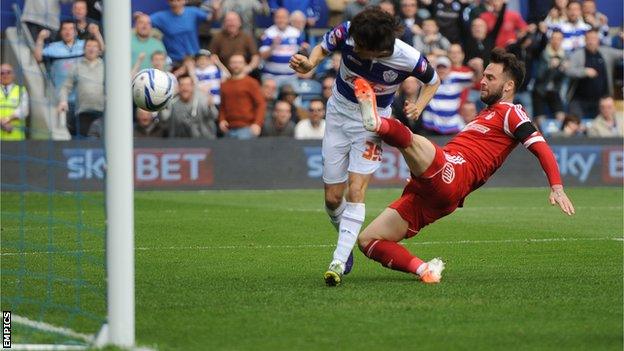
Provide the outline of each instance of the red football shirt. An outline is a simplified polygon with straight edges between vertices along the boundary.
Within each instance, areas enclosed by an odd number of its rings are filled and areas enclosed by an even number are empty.
[[[515,42],[517,39],[517,31],[520,30],[524,31],[528,27],[522,16],[518,12],[507,10],[504,14],[503,22],[495,43],[496,47],[504,48],[511,43]],[[488,32],[492,31],[496,23],[497,15],[491,12],[483,12],[480,16],[486,23]]]
[[[464,129],[446,144],[445,151],[455,154],[460,154],[466,161],[467,171],[466,184],[471,191],[483,185],[486,181],[502,164],[519,142],[523,142],[526,148],[535,142],[544,140],[541,135],[528,136],[525,140],[518,140],[514,137],[514,133],[519,126],[530,121],[522,106],[504,102],[499,102],[482,110],[473,121],[466,125]]]

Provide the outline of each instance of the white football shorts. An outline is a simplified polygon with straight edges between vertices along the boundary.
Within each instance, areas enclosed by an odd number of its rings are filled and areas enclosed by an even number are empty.
[[[322,145],[323,167],[323,180],[325,184],[336,184],[346,182],[348,178],[348,173],[371,174],[375,172],[381,164],[381,139],[377,134],[367,131],[363,127],[359,105],[348,100],[335,91],[326,104],[326,127]],[[391,115],[391,107],[377,109],[380,116],[387,117]]]

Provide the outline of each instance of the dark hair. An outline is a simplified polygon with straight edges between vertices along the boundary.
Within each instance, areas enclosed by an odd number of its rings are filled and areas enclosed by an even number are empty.
[[[514,54],[506,52],[503,48],[496,48],[491,51],[490,63],[501,64],[503,65],[503,73],[507,74],[513,79],[514,83],[514,91],[517,91],[521,86],[524,80],[525,76],[525,69],[524,65]]]
[[[179,82],[183,79],[187,78],[191,79],[191,82],[193,82],[193,80],[191,76],[187,73],[184,73],[177,77],[178,82]]]
[[[158,51],[154,51],[150,56],[150,59],[154,59],[152,58],[157,55],[162,55],[166,57],[167,56],[165,52],[164,51],[156,50]]]
[[[581,6],[581,3],[578,1],[569,1],[566,7],[567,8],[568,8],[572,5],[575,4],[579,4],[577,5]]]
[[[598,35],[600,35],[600,31],[597,28],[593,27],[591,28],[585,32],[585,36],[586,35],[590,33],[594,33]]]
[[[324,108],[325,108],[325,103],[322,98],[318,97],[315,97],[309,100],[309,105],[314,102],[318,102],[322,103]]]
[[[95,38],[94,36],[90,35],[84,39],[84,48],[86,48],[86,46],[89,41],[93,41],[97,42],[99,47],[100,47],[100,51],[102,48],[100,44],[100,41]]]
[[[392,53],[394,48],[395,39],[402,34],[403,28],[397,17],[392,16],[384,11],[378,6],[372,6],[365,9],[357,14],[352,20],[349,29],[349,34],[358,46],[366,50],[375,51],[388,51]]]
[[[561,130],[562,130],[570,123],[574,123],[581,124],[581,120],[577,115],[573,114],[566,114],[561,126]]]
[[[72,24],[74,28],[75,31],[76,29],[76,23],[72,20],[64,20],[62,21],[61,22],[59,28],[60,29],[64,26],[62,25],[68,24]]]
[[[553,28],[551,31],[551,38],[553,34],[558,33],[562,35],[563,35],[563,33],[560,28]]]

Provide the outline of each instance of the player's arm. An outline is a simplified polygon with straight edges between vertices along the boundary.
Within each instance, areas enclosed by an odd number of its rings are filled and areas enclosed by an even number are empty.
[[[313,49],[309,57],[300,54],[296,54],[292,56],[289,62],[290,67],[297,72],[306,74],[316,67],[317,67],[320,62],[329,55],[329,52],[324,49],[321,44],[317,44]]]
[[[407,117],[411,119],[417,119],[435,94],[440,84],[440,81],[434,68],[429,63],[425,57],[421,55],[412,73],[412,75],[425,84],[421,87],[419,95],[416,101],[406,101],[404,108],[404,111]]]
[[[563,190],[563,185],[557,163],[554,155],[551,149],[541,134],[529,120],[521,122],[515,129],[513,133],[516,139],[522,142],[525,147],[537,157],[543,170],[547,176],[551,189],[549,197],[549,201],[553,207],[556,203],[563,212],[572,216],[575,212],[574,206]]]
[[[309,56],[309,57],[299,54],[293,55],[289,63],[290,67],[294,70],[300,73],[307,73],[316,67],[324,59],[331,53],[337,50],[341,50],[347,38],[348,34],[349,22],[344,22],[329,30],[323,37],[320,43],[313,48]]]

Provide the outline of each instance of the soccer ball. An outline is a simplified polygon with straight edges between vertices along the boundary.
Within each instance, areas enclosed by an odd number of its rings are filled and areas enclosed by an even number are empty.
[[[157,69],[150,68],[144,69],[137,73],[133,79],[132,84],[132,91],[134,103],[140,108],[145,110],[154,112],[163,109],[172,98],[174,90],[174,82],[172,77],[167,73]]]

